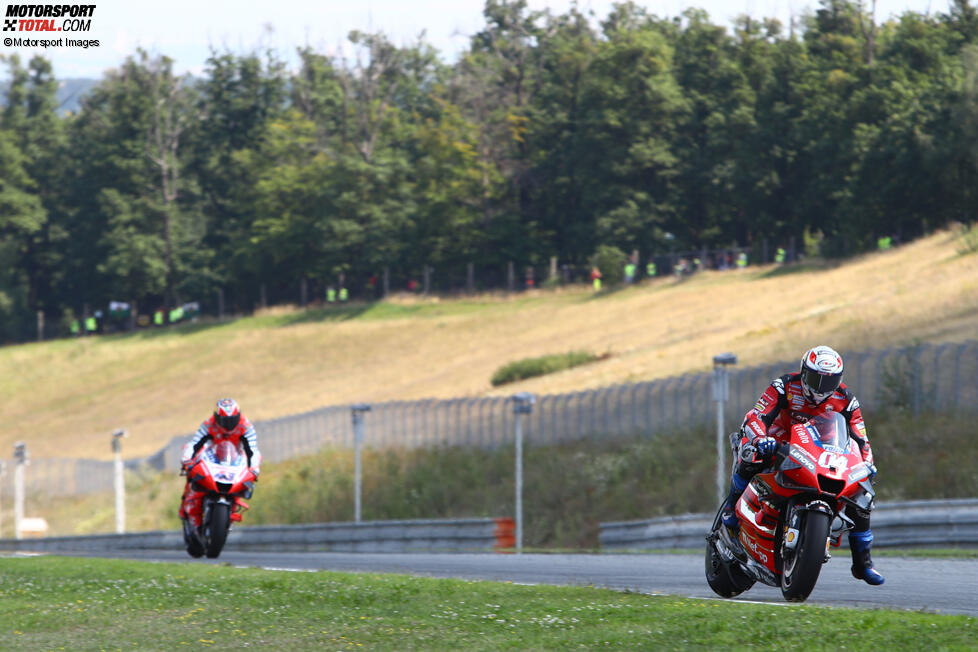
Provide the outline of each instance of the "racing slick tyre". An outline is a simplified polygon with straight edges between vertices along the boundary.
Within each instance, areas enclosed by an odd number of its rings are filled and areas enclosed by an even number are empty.
[[[216,503],[211,507],[209,521],[205,526],[206,554],[207,558],[217,558],[220,554],[226,540],[230,525],[230,510],[229,505],[221,503]]]
[[[713,541],[709,540],[706,547],[705,560],[706,579],[712,590],[719,596],[728,598],[737,596],[752,587],[755,581],[743,571],[734,563],[729,564],[725,563],[716,549]]]
[[[806,600],[814,588],[825,560],[826,550],[831,521],[831,517],[823,512],[807,511],[802,517],[804,521],[797,546],[793,550],[782,547],[782,564],[781,587],[784,598],[789,601],[800,602]]]

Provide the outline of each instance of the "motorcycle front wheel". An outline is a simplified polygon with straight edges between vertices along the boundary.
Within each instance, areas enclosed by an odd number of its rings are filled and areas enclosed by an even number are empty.
[[[205,525],[206,545],[206,556],[209,558],[218,558],[226,540],[230,525],[230,509],[229,505],[221,503],[216,503],[211,507],[209,523]]]
[[[807,599],[814,588],[819,576],[825,557],[826,547],[832,518],[827,514],[815,511],[806,511],[803,516],[799,541],[793,550],[782,546],[782,555],[783,559],[781,581],[782,594],[786,600],[799,602]]]

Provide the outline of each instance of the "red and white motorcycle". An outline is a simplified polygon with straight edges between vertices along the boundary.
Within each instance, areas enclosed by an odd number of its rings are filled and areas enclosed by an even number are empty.
[[[240,448],[225,440],[218,443],[208,442],[186,466],[186,471],[192,490],[203,493],[201,526],[195,528],[188,518],[184,520],[184,538],[188,553],[193,557],[217,558],[222,550],[232,523],[242,520],[242,512],[249,508],[244,499],[250,498],[257,477],[247,462],[247,456]]]
[[[869,480],[871,469],[864,463],[856,442],[849,437],[845,418],[836,412],[827,412],[804,423],[792,425],[789,443],[781,445],[774,456],[771,469],[754,477],[734,507],[740,526],[736,539],[721,522],[721,510],[717,513],[707,540],[705,560],[707,582],[719,596],[732,597],[746,591],[757,581],[780,588],[786,600],[805,601],[814,588],[822,566],[830,558],[829,546],[839,546],[842,534],[855,527],[843,511],[848,504],[865,511],[871,508],[875,492]],[[766,462],[757,457],[754,462]]]

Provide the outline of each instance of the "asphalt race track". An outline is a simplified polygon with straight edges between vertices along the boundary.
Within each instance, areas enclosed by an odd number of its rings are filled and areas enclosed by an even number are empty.
[[[505,581],[528,584],[591,585],[621,590],[626,589],[652,594],[668,594],[699,598],[717,598],[705,583],[703,555],[673,554],[441,554],[415,553],[411,554],[224,552],[218,560],[193,560],[182,551],[147,551],[143,552],[105,552],[97,556],[188,563],[228,563],[238,566],[304,571],[325,570],[400,573],[426,576]],[[876,567],[887,577],[884,586],[872,587],[851,577],[848,551],[838,551],[823,569],[817,585],[807,604],[870,608],[906,609],[978,617],[978,560],[876,557]],[[785,605],[779,589],[757,584],[737,599]]]

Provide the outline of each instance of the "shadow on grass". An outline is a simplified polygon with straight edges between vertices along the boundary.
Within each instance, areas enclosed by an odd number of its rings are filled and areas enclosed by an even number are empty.
[[[275,318],[275,326],[288,326],[305,323],[328,322],[338,322],[347,321],[358,318],[368,312],[373,308],[379,305],[378,303],[367,303],[363,304],[351,304],[340,306],[319,307],[300,310]]]
[[[620,293],[632,286],[622,284],[609,287],[603,287],[600,291],[591,293],[584,296],[581,302],[585,303],[588,302],[603,299]]]
[[[829,271],[839,267],[845,262],[842,260],[821,260],[817,260],[786,264],[774,267],[768,271],[763,273],[756,277],[758,279],[764,279],[815,272]]]
[[[99,335],[101,342],[120,341],[132,338],[143,340],[151,340],[162,336],[179,335],[184,336],[197,334],[211,329],[231,327],[243,320],[251,320],[256,327],[283,327],[303,323],[348,321],[357,318],[379,304],[373,303],[299,309],[291,313],[279,315],[248,315],[231,317],[220,320],[210,317],[204,318],[197,322],[145,328],[139,330]]]

